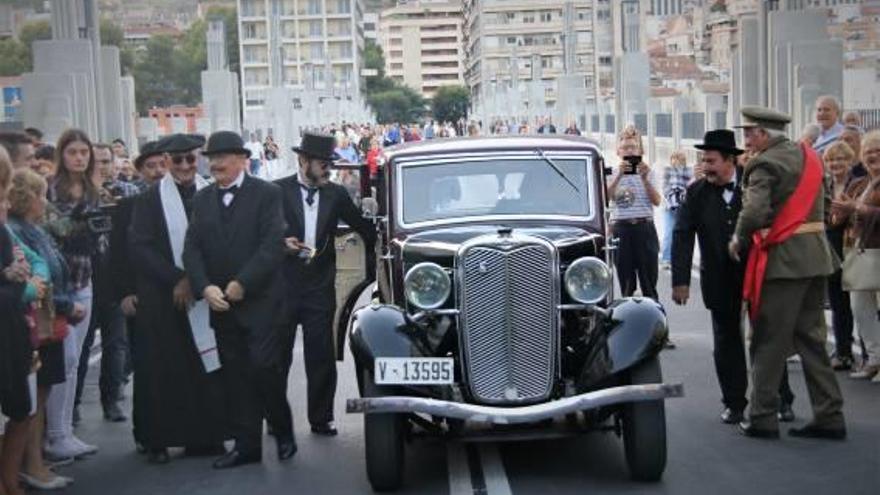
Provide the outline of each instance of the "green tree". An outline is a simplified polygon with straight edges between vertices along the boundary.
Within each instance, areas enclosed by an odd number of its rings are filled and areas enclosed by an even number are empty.
[[[0,41],[0,76],[17,76],[30,70],[31,63],[29,56],[29,50],[20,42],[14,39],[5,39]]]
[[[23,25],[19,32],[19,40],[25,48],[26,52],[27,64],[24,72],[28,72],[32,70],[33,66],[33,61],[32,42],[40,40],[48,40],[52,38],[52,30],[49,21],[31,21]]]
[[[108,18],[101,19],[100,28],[101,44],[107,46],[114,46],[120,49],[120,62],[122,74],[126,75],[132,73],[135,61],[135,51],[124,43],[124,30]]]
[[[426,105],[423,97],[417,92],[408,87],[398,86],[389,90],[371,94],[367,96],[367,103],[373,110],[379,123],[388,123],[399,122],[408,123],[413,122],[421,118],[425,112]]]
[[[438,89],[432,101],[432,113],[435,120],[442,122],[447,121],[452,122],[456,122],[460,119],[466,117],[470,103],[470,94],[467,88],[460,86],[445,86]]]
[[[147,43],[145,52],[134,68],[133,73],[136,83],[136,100],[138,111],[144,113],[151,108],[158,106],[162,107],[181,103],[179,96],[174,66],[168,62],[174,60],[175,46],[176,42],[172,37],[161,35],[152,37]]]

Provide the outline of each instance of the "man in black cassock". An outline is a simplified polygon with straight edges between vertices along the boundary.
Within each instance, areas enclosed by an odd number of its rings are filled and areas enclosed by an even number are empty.
[[[168,447],[186,447],[186,455],[221,455],[224,451],[222,442],[228,437],[222,383],[222,370],[215,364],[205,361],[212,356],[210,347],[195,336],[213,339],[213,331],[208,327],[206,305],[201,322],[190,315],[195,309],[189,277],[182,267],[182,254],[186,228],[196,190],[207,185],[196,173],[196,151],[205,141],[177,133],[164,139],[157,145],[164,154],[170,173],[137,198],[129,231],[130,251],[137,270],[137,334],[135,356],[135,378],[137,439],[148,450],[150,462],[160,464],[168,463]]]
[[[226,130],[211,134],[205,151],[215,183],[201,190],[194,198],[191,221],[187,233],[183,258],[194,296],[202,298],[210,305],[210,323],[215,331],[231,422],[231,432],[235,442],[235,448],[214,462],[214,468],[223,469],[262,461],[262,424],[264,416],[274,426],[279,460],[287,460],[298,450],[294,438],[291,413],[284,391],[281,368],[284,333],[288,331],[282,280],[280,269],[284,251],[283,236],[285,227],[281,205],[281,191],[279,186],[246,175],[249,152],[238,134]]]

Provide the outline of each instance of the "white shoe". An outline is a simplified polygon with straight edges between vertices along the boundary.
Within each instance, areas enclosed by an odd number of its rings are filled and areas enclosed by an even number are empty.
[[[44,453],[46,457],[46,463],[49,468],[52,469],[60,467],[64,467],[72,464],[76,461],[73,457],[61,458],[50,458],[44,448]]]
[[[81,449],[88,455],[96,454],[100,450],[97,446],[86,443],[81,440],[75,436],[72,436],[71,439],[74,444]]]
[[[47,458],[51,460],[58,459],[65,459],[69,458],[78,459],[90,454],[94,452],[76,443],[70,438],[65,438],[67,437],[47,443],[44,449]]]
[[[40,490],[56,490],[64,488],[68,485],[67,481],[63,478],[59,476],[55,476],[48,481],[43,481],[20,471],[19,476],[20,480],[28,487]]]
[[[60,475],[59,476],[56,472],[56,476],[64,481],[65,481],[66,484],[70,485],[74,483],[75,479],[71,477]]]

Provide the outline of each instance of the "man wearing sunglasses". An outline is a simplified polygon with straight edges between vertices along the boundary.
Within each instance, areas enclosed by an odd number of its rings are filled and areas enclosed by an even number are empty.
[[[296,326],[302,325],[307,384],[308,418],[315,435],[332,436],[338,434],[334,424],[333,406],[337,379],[336,362],[333,333],[333,321],[336,308],[335,280],[336,276],[336,256],[335,241],[338,223],[342,220],[363,238],[367,252],[371,252],[376,233],[373,225],[362,217],[361,213],[343,186],[330,182],[330,165],[340,157],[334,152],[335,141],[332,136],[306,132],[299,146],[292,149],[298,154],[299,169],[297,175],[276,181],[283,191],[283,206],[287,229],[285,233],[286,258],[283,269],[287,286],[287,300],[294,331],[289,333],[285,351],[285,372],[289,373]]]
[[[175,134],[162,139],[157,145],[165,160],[168,174],[140,196],[135,204],[129,236],[131,259],[135,261],[137,306],[136,311],[135,390],[136,440],[148,453],[148,462],[159,465],[169,462],[168,448],[185,447],[188,456],[222,455],[226,429],[221,375],[203,363],[198,347],[199,336],[212,333],[205,320],[200,324],[190,316],[195,303],[192,293],[189,274],[182,268],[182,246],[196,191],[208,184],[197,174],[197,156],[205,141],[198,136]]]

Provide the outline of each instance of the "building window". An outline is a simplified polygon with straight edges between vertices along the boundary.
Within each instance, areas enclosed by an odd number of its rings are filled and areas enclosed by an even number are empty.
[[[322,0],[308,0],[308,4],[307,13],[310,15],[317,15],[322,14]]]
[[[552,22],[552,12],[548,11],[540,13],[540,18],[541,22]]]
[[[318,20],[313,20],[309,22],[309,33],[311,37],[321,37],[323,34],[323,30],[322,21]]]
[[[310,50],[311,60],[321,59],[325,58],[324,57],[324,49],[323,44],[317,43],[313,43],[315,44],[311,44]]]
[[[337,0],[337,13],[343,14],[347,14],[351,13],[351,4],[350,0]]]

